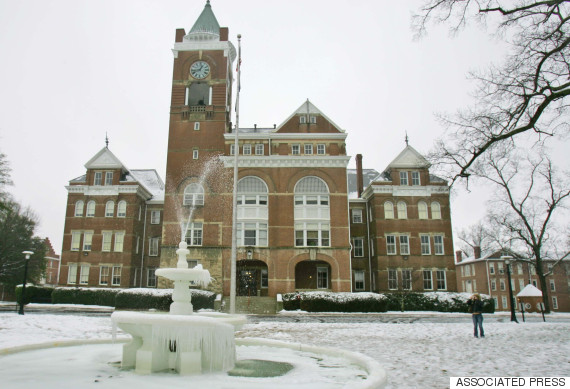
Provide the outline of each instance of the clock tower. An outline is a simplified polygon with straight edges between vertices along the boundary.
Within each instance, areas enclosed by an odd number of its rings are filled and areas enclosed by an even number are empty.
[[[214,278],[221,280],[221,244],[223,217],[232,203],[225,205],[228,181],[221,178],[228,173],[217,158],[224,153],[224,134],[230,131],[232,69],[236,54],[235,46],[228,40],[228,28],[220,27],[208,0],[202,12],[188,33],[181,29],[177,29],[173,51],[174,57],[165,189],[163,229],[162,234],[161,267],[175,266],[176,261],[175,250],[181,239],[186,239],[190,246],[189,260],[201,264],[208,269]]]

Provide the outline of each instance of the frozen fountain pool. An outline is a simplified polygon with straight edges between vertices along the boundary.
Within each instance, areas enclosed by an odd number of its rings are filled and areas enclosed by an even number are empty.
[[[385,374],[383,369],[372,359],[363,355],[329,348],[323,348],[259,339],[236,339],[237,360],[236,367],[228,372],[214,372],[200,375],[184,376],[168,371],[146,375],[137,374],[133,369],[121,368],[121,345],[112,343],[75,345],[66,347],[51,347],[12,353],[0,357],[3,368],[2,386],[14,389],[36,387],[47,388],[77,387],[116,388],[134,387],[138,389],[173,387],[183,387],[199,385],[210,388],[270,388],[274,389],[289,388],[383,388],[385,383]],[[276,363],[259,364],[259,360]],[[264,366],[270,366],[264,371]]]

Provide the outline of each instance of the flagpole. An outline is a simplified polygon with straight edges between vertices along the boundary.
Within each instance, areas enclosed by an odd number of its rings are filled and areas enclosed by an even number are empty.
[[[233,201],[232,232],[231,262],[230,285],[230,313],[234,315],[236,307],[236,268],[237,246],[237,192],[238,170],[239,138],[238,139],[239,125],[239,102],[240,86],[241,64],[241,34],[238,34],[238,52],[237,75],[236,111],[236,123],[234,131],[234,168],[233,191]]]

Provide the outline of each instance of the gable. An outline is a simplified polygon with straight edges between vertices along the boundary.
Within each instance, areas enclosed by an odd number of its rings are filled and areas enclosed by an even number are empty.
[[[104,147],[93,157],[84,165],[86,169],[120,169],[124,172],[127,172],[128,170],[124,164],[106,147]]]
[[[281,124],[277,128],[276,133],[345,133],[342,129],[307,99],[299,108],[295,111]]]

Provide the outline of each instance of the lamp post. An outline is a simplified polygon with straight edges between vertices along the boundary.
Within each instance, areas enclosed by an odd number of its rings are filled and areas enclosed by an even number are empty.
[[[510,303],[511,321],[514,322],[518,323],[518,322],[515,315],[515,310],[513,294],[511,280],[510,264],[513,257],[509,256],[501,256],[501,259],[503,259],[506,266],[508,283],[508,287]]]
[[[22,291],[20,302],[19,312],[17,312],[21,315],[24,315],[24,303],[25,293],[27,274],[28,267],[30,256],[34,254],[32,251],[24,251],[22,252],[25,256],[25,260],[24,275]]]

